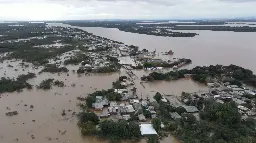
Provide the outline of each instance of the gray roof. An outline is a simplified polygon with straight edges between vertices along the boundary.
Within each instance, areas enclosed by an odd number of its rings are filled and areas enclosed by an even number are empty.
[[[196,108],[198,107],[192,106],[182,106],[185,108],[186,112],[191,113],[199,112],[200,111]]]
[[[145,121],[146,119],[144,115],[143,114],[139,114],[141,115],[138,115],[139,120],[141,121]]]
[[[174,119],[180,119],[182,117],[176,112],[170,112],[171,117]]]

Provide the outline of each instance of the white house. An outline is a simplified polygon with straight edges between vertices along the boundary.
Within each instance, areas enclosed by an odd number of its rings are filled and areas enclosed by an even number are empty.
[[[153,128],[152,124],[148,123],[149,124],[141,124],[140,127],[141,135],[144,135],[142,136],[147,135],[157,135],[157,133],[155,129]]]

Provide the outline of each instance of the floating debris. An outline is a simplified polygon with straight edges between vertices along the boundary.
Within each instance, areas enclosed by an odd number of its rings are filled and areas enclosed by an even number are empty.
[[[8,116],[13,116],[18,115],[18,112],[16,111],[12,111],[14,112],[9,112],[5,113],[7,117]]]
[[[64,116],[66,115],[65,109],[64,111],[63,109],[61,115]]]

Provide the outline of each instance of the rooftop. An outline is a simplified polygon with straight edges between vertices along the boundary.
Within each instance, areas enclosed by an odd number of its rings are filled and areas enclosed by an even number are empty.
[[[141,124],[140,127],[141,135],[157,135],[157,133],[155,129],[153,128],[152,124]]]
[[[194,113],[200,111],[194,106],[182,106],[185,108],[186,112],[190,113]]]

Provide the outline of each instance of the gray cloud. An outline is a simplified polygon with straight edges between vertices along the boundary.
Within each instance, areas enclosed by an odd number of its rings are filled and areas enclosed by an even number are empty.
[[[256,5],[255,0],[0,0],[0,20],[4,19],[13,20],[24,20],[22,19],[29,20],[40,19],[44,20],[75,19],[111,19],[115,18],[122,19],[162,19],[195,18],[216,18],[233,17],[252,16],[256,15]]]
[[[234,2],[238,3],[251,2],[256,2],[256,0],[221,0],[219,1],[228,2]]]

